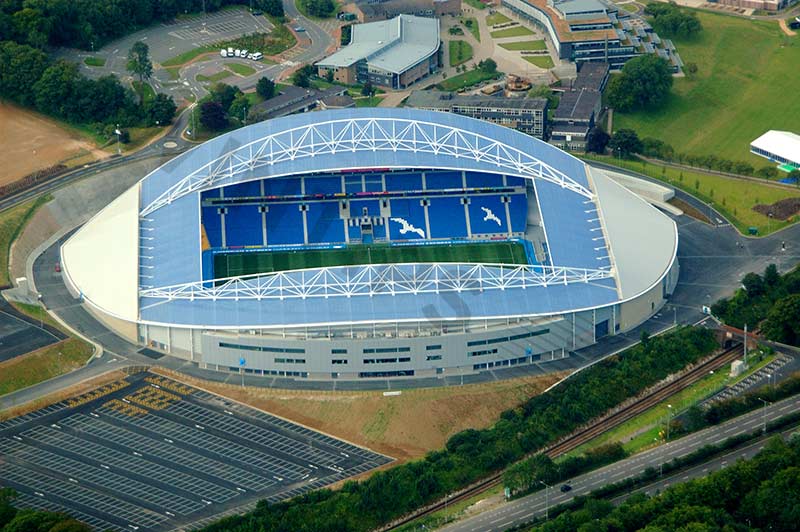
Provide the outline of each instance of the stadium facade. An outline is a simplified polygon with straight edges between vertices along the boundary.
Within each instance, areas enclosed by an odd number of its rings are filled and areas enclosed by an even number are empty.
[[[558,360],[604,336],[628,331],[658,311],[677,283],[677,228],[671,219],[611,179],[555,147],[511,129],[454,114],[408,109],[348,109],[296,115],[255,124],[213,139],[169,161],[122,194],[66,241],[61,248],[62,274],[69,289],[93,315],[118,334],[149,348],[194,362],[204,368],[300,379],[348,380],[434,378]]]

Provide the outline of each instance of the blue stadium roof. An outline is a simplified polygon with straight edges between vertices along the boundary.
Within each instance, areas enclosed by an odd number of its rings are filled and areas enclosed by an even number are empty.
[[[140,245],[148,249],[140,257],[141,290],[202,281],[200,218],[200,193],[205,190],[256,179],[349,169],[388,168],[435,168],[478,171],[534,178],[552,265],[591,270],[612,269],[592,183],[583,162],[542,141],[503,127],[449,113],[389,108],[385,109],[351,109],[301,114],[264,122],[230,132],[198,146],[163,165],[140,181]],[[141,321],[191,326],[230,327],[260,327],[400,320],[478,318],[556,313],[608,305],[620,299],[614,277],[590,282],[455,294],[383,294],[366,297],[290,299],[205,299],[141,297],[138,305]]]

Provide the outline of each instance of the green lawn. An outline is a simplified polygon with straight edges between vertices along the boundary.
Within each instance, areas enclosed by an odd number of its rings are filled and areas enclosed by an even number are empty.
[[[84,62],[87,66],[94,67],[100,67],[104,66],[106,62],[105,58],[99,57],[92,56],[84,58]]]
[[[497,78],[501,74],[497,73],[493,74],[487,73],[479,69],[469,70],[461,74],[447,78],[438,84],[439,88],[446,91],[455,91],[459,89],[469,87],[477,84],[481,82]]]
[[[544,40],[534,40],[532,41],[521,41],[505,43],[499,43],[499,46],[507,50],[514,51],[531,51],[546,50],[546,45]]]
[[[174,67],[183,65],[195,59],[199,56],[213,51],[217,51],[222,47],[218,47],[215,45],[206,45],[188,51],[178,55],[165,61],[160,65],[163,67]]]
[[[365,264],[450,262],[468,262],[522,264],[527,264],[526,252],[520,243],[499,242],[497,243],[453,244],[410,246],[400,246],[383,244],[361,245],[354,245],[344,249],[284,251],[237,253],[222,253],[214,255],[214,277],[221,278],[231,276],[309,268],[313,268]]]
[[[468,5],[474,8],[481,10],[485,9],[488,6],[479,0],[464,0]]]
[[[252,52],[259,51],[266,56],[272,56],[277,55],[294,46],[297,42],[293,33],[283,24],[279,21],[271,18],[274,28],[270,33],[257,33],[247,34],[231,40],[218,43],[217,49],[224,47],[243,48]],[[266,57],[261,60],[262,63],[273,63]]]
[[[149,83],[145,82],[141,84],[137,81],[132,81],[133,88],[137,95],[139,94],[140,86],[142,91],[142,97],[144,102],[148,102],[153,100],[156,95],[155,91]]]
[[[377,107],[384,98],[386,96],[380,96],[374,95],[370,97],[359,97],[355,98],[356,107]]]
[[[505,15],[499,12],[495,12],[486,16],[486,22],[488,26],[492,26],[498,24],[507,23],[512,21]]]
[[[767,164],[765,160],[749,153],[749,143],[769,129],[796,131],[800,128],[800,91],[798,87],[797,67],[800,63],[800,37],[785,37],[774,21],[760,21],[699,11],[695,11],[705,29],[695,40],[674,39],[684,63],[695,62],[699,67],[694,80],[676,77],[671,97],[663,108],[653,112],[614,113],[614,128],[633,128],[642,136],[659,138],[673,146],[676,151],[695,154],[713,154],[727,159],[747,161],[757,168]]]
[[[503,38],[522,36],[530,35],[534,33],[533,31],[528,28],[524,26],[516,26],[507,28],[491,32],[491,37],[496,39]]]
[[[93,347],[89,344],[76,338],[69,338],[57,343],[27,354],[0,363],[0,396],[32,385],[76,369],[85,364],[92,355]]]
[[[554,66],[552,59],[549,55],[527,55],[522,57],[528,62],[532,64],[541,68],[548,69]]]
[[[463,26],[468,29],[475,39],[479,42],[481,41],[479,24],[476,18],[470,17],[463,17],[459,20]]]
[[[19,235],[27,222],[34,214],[37,209],[52,199],[49,194],[15,206],[0,212],[0,285],[6,285],[10,284],[9,273],[8,269],[10,248],[13,242]]]
[[[330,12],[322,16],[322,17],[311,15],[308,11],[306,7],[306,2],[303,0],[295,0],[295,5],[298,10],[306,17],[313,20],[324,20],[333,17],[336,13],[339,7],[339,3],[337,0],[333,0],[332,4],[332,8]],[[307,0],[312,2],[315,0]]]
[[[711,202],[715,209],[724,214],[742,233],[746,234],[749,226],[756,226],[759,230],[759,234],[763,235],[784,227],[796,221],[798,216],[788,222],[774,219],[770,222],[769,218],[751,209],[758,204],[771,204],[782,199],[800,197],[800,189],[781,187],[765,182],[738,179],[717,175],[678,169],[651,164],[644,165],[640,162],[616,159],[608,156],[603,157],[584,155],[588,159],[595,159],[641,173],[682,189],[706,202]]]
[[[629,12],[634,13],[638,11],[636,4],[632,3],[618,4],[618,6]]]
[[[451,67],[459,65],[468,61],[473,58],[473,48],[468,42],[460,40],[449,41],[448,51],[449,49],[449,63]]]
[[[252,67],[244,64],[238,63],[230,63],[226,65],[227,69],[241,76],[249,76],[255,73],[257,71]]]
[[[233,75],[231,71],[225,70],[216,73],[208,76],[200,74],[196,76],[197,81],[215,83],[227,78]]]

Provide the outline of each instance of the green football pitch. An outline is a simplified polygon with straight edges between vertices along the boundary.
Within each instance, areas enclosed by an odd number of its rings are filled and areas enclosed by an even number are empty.
[[[214,278],[219,278],[299,269],[368,264],[409,263],[483,263],[528,264],[524,247],[520,242],[506,242],[428,245],[420,246],[394,246],[386,244],[355,245],[340,249],[219,253],[214,255]]]

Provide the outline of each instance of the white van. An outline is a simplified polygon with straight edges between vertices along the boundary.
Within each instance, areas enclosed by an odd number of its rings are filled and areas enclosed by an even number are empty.
[[[227,48],[227,56],[229,57],[233,57],[234,55],[234,50],[232,47],[228,47],[230,48]]]
[[[236,57],[240,57],[241,55],[241,51],[240,49],[236,49],[234,53],[235,58]]]
[[[227,50],[225,49],[221,49],[220,52],[221,57],[227,57]]]
[[[255,61],[259,61],[263,58],[263,54],[260,52],[255,52],[251,54],[251,59]]]
[[[240,57],[245,58],[249,57],[248,56],[248,50],[246,49],[242,49],[240,53]]]

